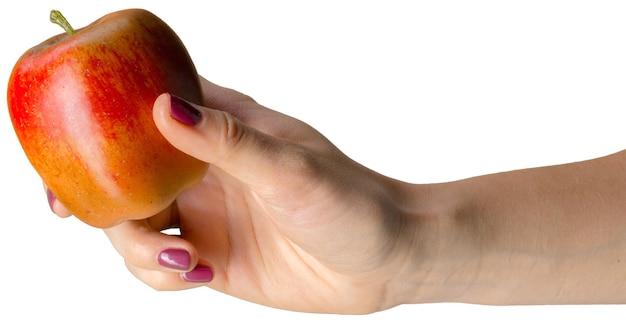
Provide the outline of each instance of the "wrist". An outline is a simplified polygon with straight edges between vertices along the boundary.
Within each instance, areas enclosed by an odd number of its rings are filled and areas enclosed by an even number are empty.
[[[464,269],[472,260],[478,258],[478,254],[470,242],[471,237],[461,232],[458,225],[457,211],[461,202],[453,184],[421,184],[397,183],[397,185],[392,191],[397,192],[396,204],[406,229],[400,243],[397,245],[395,271],[387,286],[387,293],[391,306],[409,304],[458,301],[471,285],[471,270]]]
[[[489,212],[490,202],[485,202],[477,191],[479,185],[471,180],[437,184],[402,184],[403,199],[399,200],[400,209],[410,231],[400,248],[399,254],[403,254],[402,263],[395,268],[402,268],[389,283],[389,295],[394,295],[395,305],[444,302],[454,302],[484,304],[528,304],[529,300],[536,299],[536,295],[532,295],[533,289],[546,283],[545,279],[547,275],[537,277],[533,280],[527,280],[527,285],[522,287],[520,277],[525,277],[530,270],[546,273],[561,263],[546,261],[545,255],[518,253],[508,250],[507,241],[502,244],[493,240],[496,233],[489,231],[493,229],[484,217],[484,212]]]
[[[403,185],[401,203],[404,217],[413,233],[412,241],[406,244],[408,255],[393,283],[398,292],[397,304],[433,302],[455,302],[489,304],[565,304],[588,303],[623,303],[626,299],[621,282],[626,281],[626,271],[623,267],[626,250],[626,219],[623,212],[626,208],[626,170],[623,154],[584,162],[523,170],[482,176],[449,183],[428,185]]]

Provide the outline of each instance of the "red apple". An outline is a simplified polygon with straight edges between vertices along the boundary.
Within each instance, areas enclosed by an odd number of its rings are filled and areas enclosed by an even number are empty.
[[[159,212],[172,203],[180,192],[198,182],[204,175],[208,165],[177,150],[158,131],[152,117],[152,105],[159,94],[168,92],[196,103],[202,103],[202,96],[196,69],[183,43],[169,26],[156,16],[145,10],[133,9],[110,13],[76,32],[66,23],[66,33],[53,37],[27,51],[16,63],[8,83],[8,107],[15,132],[29,161],[56,197],[77,217],[89,225],[102,228],[113,226],[125,220],[146,218]],[[53,11],[50,18],[63,16]]]

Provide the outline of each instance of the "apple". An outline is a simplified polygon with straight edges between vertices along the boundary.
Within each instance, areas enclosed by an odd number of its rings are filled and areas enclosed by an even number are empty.
[[[171,28],[159,18],[146,10],[130,9],[108,14],[81,29],[74,30],[60,13],[53,10],[50,19],[64,27],[66,32],[51,38],[25,52],[15,64],[9,79],[7,97],[9,112],[16,135],[30,163],[59,201],[83,222],[98,228],[111,227],[125,220],[147,218],[161,211],[171,204],[181,192],[199,181],[208,169],[206,164],[177,150],[161,135],[153,121],[152,106],[158,95],[167,92],[198,104],[202,104],[202,94],[196,69],[183,43]]]

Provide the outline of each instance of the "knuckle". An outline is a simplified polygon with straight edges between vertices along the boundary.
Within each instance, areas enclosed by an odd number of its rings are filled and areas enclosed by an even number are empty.
[[[227,144],[231,145],[235,145],[240,141],[243,136],[244,132],[243,126],[239,120],[229,113],[223,111],[222,115],[224,119],[223,124],[225,128],[223,132],[224,136],[224,140]]]
[[[241,145],[244,141],[246,131],[244,126],[241,122],[228,112],[221,111],[221,118],[220,122],[221,128],[219,134],[219,142],[218,147],[221,147],[218,159],[224,159]]]
[[[219,149],[217,159],[222,160],[227,159],[231,156],[237,155],[243,150],[253,148],[256,152],[262,155],[268,152],[273,153],[276,147],[272,139],[267,136],[261,134],[255,129],[250,127],[233,115],[227,112],[221,111],[221,117],[220,124],[221,126],[218,145]]]

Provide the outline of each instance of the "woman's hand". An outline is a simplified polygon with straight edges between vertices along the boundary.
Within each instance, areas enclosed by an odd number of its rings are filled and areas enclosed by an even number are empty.
[[[105,231],[114,246],[124,258],[128,268],[136,277],[158,290],[180,290],[204,285],[246,300],[275,307],[301,311],[345,313],[366,313],[394,306],[403,302],[388,289],[407,263],[416,236],[412,222],[401,210],[403,184],[384,177],[350,160],[318,132],[304,123],[259,105],[249,97],[232,90],[220,87],[202,79],[206,107],[196,106],[164,93],[154,103],[154,120],[163,135],[180,150],[210,164],[208,172],[199,184],[180,195],[176,202],[163,212],[145,220],[128,221]],[[70,215],[61,205],[53,199],[52,208],[58,215]],[[160,232],[169,228],[180,228],[180,238]]]

